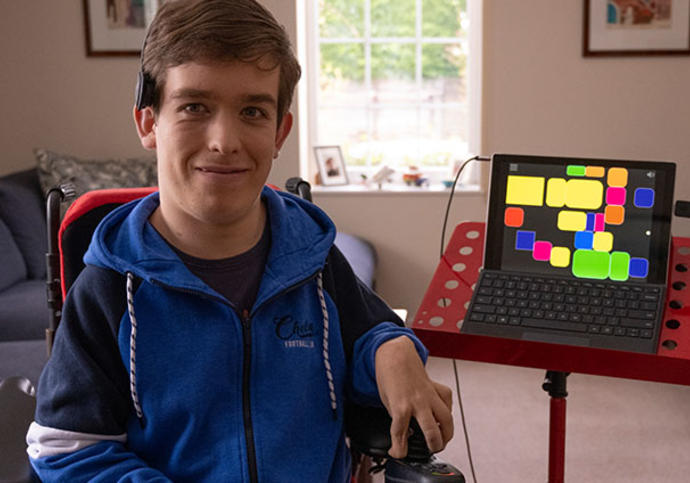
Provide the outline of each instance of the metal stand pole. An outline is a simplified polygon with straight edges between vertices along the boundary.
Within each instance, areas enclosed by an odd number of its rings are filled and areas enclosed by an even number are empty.
[[[542,387],[550,396],[549,458],[548,471],[548,483],[564,483],[565,459],[565,441],[566,419],[566,398],[568,394],[566,390],[566,380],[568,373],[553,371],[547,371]]]

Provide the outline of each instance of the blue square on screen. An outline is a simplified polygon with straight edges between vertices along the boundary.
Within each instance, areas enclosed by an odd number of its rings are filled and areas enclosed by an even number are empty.
[[[595,223],[595,213],[587,213],[586,218],[586,230],[592,232],[594,231]]]
[[[630,277],[643,278],[647,277],[648,273],[649,264],[647,259],[641,258],[637,258],[631,257],[629,264],[629,273]]]
[[[515,246],[516,250],[532,250],[535,242],[536,234],[534,231],[524,231],[518,230],[516,233],[516,242]]]
[[[637,188],[634,193],[634,206],[641,208],[649,208],[653,206],[655,193],[653,189],[647,188]]]
[[[587,231],[579,231],[575,233],[575,239],[574,243],[576,249],[584,249],[591,250],[593,247],[593,232]]]

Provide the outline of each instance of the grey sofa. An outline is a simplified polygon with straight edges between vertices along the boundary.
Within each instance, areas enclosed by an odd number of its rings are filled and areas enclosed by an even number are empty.
[[[36,383],[46,357],[44,338],[49,314],[47,305],[45,277],[46,273],[45,258],[47,236],[44,198],[39,183],[36,168],[0,177],[0,379],[12,376],[24,376]]]

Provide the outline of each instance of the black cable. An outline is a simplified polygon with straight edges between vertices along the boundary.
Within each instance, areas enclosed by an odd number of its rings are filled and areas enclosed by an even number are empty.
[[[451,187],[450,193],[448,201],[446,208],[442,230],[441,237],[440,257],[442,258],[443,254],[445,241],[445,233],[450,209],[456,185],[458,181],[460,176],[466,165],[475,160],[482,161],[490,161],[490,158],[477,155],[472,157],[465,160],[459,168],[455,178]]]
[[[477,483],[477,481],[470,444],[464,411],[461,397],[458,374],[457,369],[456,362],[458,362],[454,359],[452,359],[456,386],[459,409],[460,409],[461,419],[466,446],[469,463],[472,476],[474,483]]]
[[[472,457],[471,449],[462,400],[456,363],[456,359],[452,359],[453,365],[455,380],[458,403],[461,416],[461,420],[471,472],[474,483],[477,483],[477,480]],[[443,255],[445,242],[445,233],[450,209],[456,185],[462,172],[467,164],[474,160],[483,161],[489,161],[491,158],[476,155],[464,161],[459,168],[452,185],[445,213],[441,236],[440,259]]]

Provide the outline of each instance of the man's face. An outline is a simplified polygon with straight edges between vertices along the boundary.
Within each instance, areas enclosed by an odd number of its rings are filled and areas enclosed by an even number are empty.
[[[137,114],[137,123],[144,147],[156,150],[162,215],[170,226],[179,229],[199,223],[210,225],[226,225],[241,224],[249,217],[260,216],[260,192],[270,171],[273,160],[290,130],[292,118],[288,113],[277,126],[277,101],[279,81],[279,67],[272,70],[260,69],[261,65],[234,61],[213,63],[188,63],[167,69],[165,84],[161,94],[160,110],[154,120],[152,112]]]

